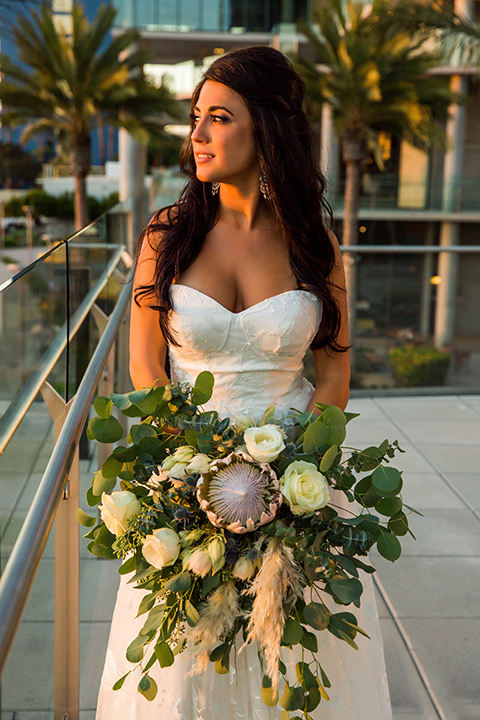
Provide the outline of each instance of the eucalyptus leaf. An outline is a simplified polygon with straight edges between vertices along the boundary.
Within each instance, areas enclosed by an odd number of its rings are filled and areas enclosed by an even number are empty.
[[[395,535],[391,533],[382,531],[377,543],[377,547],[378,551],[383,557],[392,562],[396,561],[401,556],[401,547],[400,543]]]
[[[296,672],[297,678],[303,688],[308,691],[312,689],[318,687],[317,681],[315,677],[311,671],[308,664],[304,662],[296,662]]]
[[[387,497],[390,495],[399,493],[402,487],[402,480],[400,472],[395,468],[387,466],[379,466],[372,474],[372,482],[378,494],[383,497]]]
[[[390,517],[401,511],[402,507],[402,498],[396,497],[388,497],[380,499],[375,505],[375,509],[381,514]]]
[[[213,375],[207,371],[203,371],[196,378],[191,397],[192,402],[196,405],[202,405],[209,401],[213,392],[214,379]]]
[[[110,397],[112,401],[113,405],[121,411],[122,411],[132,406],[132,403],[129,397],[129,394],[121,394],[113,393]]]
[[[136,617],[138,617],[147,612],[151,610],[156,600],[156,595],[153,593],[145,595],[144,596],[141,601],[138,609]]]
[[[144,646],[150,639],[148,635],[139,635],[130,643],[127,649],[126,654],[127,659],[131,662],[134,663],[140,662],[143,658],[144,652]]]
[[[155,647],[155,654],[158,660],[161,667],[167,667],[171,666],[174,662],[174,655],[172,650],[166,641],[162,641],[164,642],[157,643]]]
[[[282,642],[286,645],[294,645],[301,642],[303,635],[303,629],[299,622],[293,618],[288,617],[285,622],[282,639]]]
[[[322,473],[328,471],[340,455],[339,450],[337,445],[332,445],[324,454],[321,460],[319,468]]]
[[[97,518],[89,516],[88,514],[84,512],[81,508],[77,508],[75,512],[77,520],[81,525],[87,527],[91,527],[95,525]]]
[[[148,424],[142,424],[134,425],[130,428],[130,433],[131,439],[134,444],[139,444],[142,439],[148,437],[152,437],[157,438],[157,433],[155,428]]]
[[[340,445],[344,442],[346,434],[346,419],[344,414],[337,406],[330,406],[325,409],[320,417],[321,422],[325,425],[328,431],[326,441],[329,446],[334,445]]]
[[[362,583],[357,578],[347,578],[340,576],[336,576],[328,582],[328,586],[337,600],[346,605],[351,603],[359,599],[363,591]]]
[[[225,653],[228,647],[227,643],[222,643],[216,647],[210,652],[209,657],[210,661],[215,662],[221,658]]]
[[[306,429],[303,441],[303,447],[304,453],[308,454],[317,452],[326,441],[329,433],[328,428],[318,418],[316,421],[308,425],[307,429]]]
[[[198,611],[194,605],[188,600],[187,600],[185,604],[185,613],[187,621],[190,627],[195,627],[198,623],[200,619],[200,615]]]
[[[123,466],[123,463],[118,460],[111,455],[103,464],[101,470],[103,477],[112,479],[117,477]]]
[[[93,438],[99,442],[110,444],[119,441],[123,436],[124,432],[122,427],[118,420],[112,416],[107,419],[96,417],[92,418],[88,424],[88,428]]]
[[[388,522],[388,526],[390,530],[394,532],[396,536],[404,536],[408,531],[408,520],[404,512],[400,511],[391,517]]]
[[[115,682],[112,689],[114,690],[118,690],[121,689],[125,681],[125,680],[130,673],[128,672],[120,678]]]
[[[214,666],[216,674],[227,674],[229,671],[229,659],[225,655],[220,658],[220,659],[216,661]]]
[[[107,493],[111,492],[114,488],[116,484],[116,479],[103,476],[102,470],[98,470],[95,474],[92,481],[92,491],[94,495],[100,498],[103,492]]]
[[[304,631],[301,643],[303,647],[307,650],[311,651],[312,653],[316,653],[318,650],[318,642],[315,634],[308,631],[304,629]]]
[[[158,605],[153,607],[150,611],[147,619],[141,631],[141,635],[146,635],[153,631],[156,631],[163,622],[164,614],[164,605]]]
[[[153,701],[157,694],[158,689],[155,680],[146,674],[145,674],[140,681],[138,687],[139,692],[149,701]]]
[[[112,406],[112,402],[110,398],[102,396],[98,396],[94,402],[94,407],[95,411],[99,417],[103,419],[107,419],[110,417]]]
[[[181,593],[187,590],[191,585],[191,575],[187,572],[182,572],[172,577],[164,584],[163,589],[170,592]]]
[[[321,700],[321,695],[317,681],[316,686],[310,689],[307,695],[306,700],[306,709],[309,713],[316,709],[319,704]]]
[[[327,628],[329,621],[329,614],[324,605],[316,602],[311,602],[310,604],[306,605],[303,611],[304,620],[309,625],[317,630],[323,630]]]
[[[268,707],[274,707],[277,705],[279,697],[277,688],[274,691],[272,687],[264,687],[262,682],[261,692],[261,696],[264,704]]]

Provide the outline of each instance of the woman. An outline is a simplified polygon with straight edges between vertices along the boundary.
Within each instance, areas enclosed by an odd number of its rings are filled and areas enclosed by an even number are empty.
[[[336,238],[324,226],[324,180],[317,171],[312,133],[302,108],[304,84],[284,55],[270,48],[255,47],[231,52],[213,62],[192,97],[191,133],[184,148],[181,167],[190,179],[177,204],[154,215],[141,244],[135,277],[131,324],[131,375],[135,388],[168,381],[165,366],[168,346],[173,381],[193,381],[201,370],[210,370],[215,376],[214,394],[206,406],[223,416],[245,414],[258,418],[268,406],[275,405],[279,414],[288,415],[290,408],[314,410],[316,401],[345,408],[348,397],[349,371],[347,318],[342,261]],[[171,720],[268,720],[279,717],[279,708],[266,708],[260,697],[261,675],[256,648],[249,646],[237,658],[228,676],[215,675],[213,665],[201,676],[186,677],[192,662],[184,653],[169,668],[151,669],[160,691],[151,704],[136,691],[136,683],[130,676],[121,691],[111,692],[112,684],[130,668],[124,651],[144,620],[133,621],[140,594],[122,583],[112,626],[108,652],[96,719],[137,720],[164,716]],[[322,703],[312,717],[328,720],[388,720],[391,716],[380,635],[371,584],[367,580],[358,621],[373,639],[361,643],[360,654],[327,633],[318,633],[319,651],[332,682],[332,699],[328,704]],[[303,378],[303,358],[309,346],[313,349],[316,388]],[[297,662],[294,651],[284,661]]]

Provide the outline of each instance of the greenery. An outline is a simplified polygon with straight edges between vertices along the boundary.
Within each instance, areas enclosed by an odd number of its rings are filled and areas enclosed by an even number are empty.
[[[307,720],[321,701],[328,701],[328,667],[323,668],[317,654],[317,639],[312,630],[326,631],[357,649],[355,637],[363,633],[348,605],[359,607],[363,588],[359,573],[375,571],[365,560],[374,545],[382,556],[393,562],[401,555],[400,537],[410,532],[407,515],[412,509],[402,501],[403,474],[389,464],[399,447],[387,440],[362,450],[344,447],[347,423],[357,416],[332,406],[316,405],[322,413],[292,411],[288,418],[276,419],[274,406],[267,409],[258,427],[243,415],[231,420],[201,408],[212,396],[213,375],[202,371],[193,385],[175,384],[97,398],[94,405],[97,415],[89,423],[88,436],[103,443],[121,443],[124,432],[112,409],[134,420],[125,442],[117,446],[95,475],[86,497],[90,507],[100,504],[101,520],[78,510],[78,520],[88,527],[89,550],[96,556],[125,559],[120,574],[134,573],[130,581],[146,591],[137,614],[145,616],[145,624],[126,650],[133,669],[116,682],[113,689],[120,689],[130,672],[142,670],[138,690],[152,701],[158,688],[148,671],[153,664],[171,665],[187,643],[202,666],[202,659],[214,662],[217,673],[227,672],[238,632],[249,642],[257,638],[263,655],[262,698],[269,707],[281,703],[283,719],[296,712]],[[224,502],[234,505],[237,519],[253,493],[269,495],[259,520],[228,520]],[[297,682],[286,678],[286,668],[281,659],[281,647],[302,646],[304,657],[296,666]],[[302,494],[314,486],[315,500],[302,501]],[[302,588],[311,587],[316,600],[307,602]],[[223,499],[208,494],[214,480]],[[161,561],[152,558],[152,545],[161,548]],[[281,697],[276,687],[279,674],[285,682]],[[294,478],[296,472],[309,476],[306,485]],[[233,467],[236,473],[234,485],[227,471]],[[259,477],[269,477],[260,490]],[[113,491],[119,479],[121,492]],[[288,488],[295,481],[295,494]]]
[[[35,181],[41,172],[41,165],[39,161],[19,145],[11,143],[4,143],[0,142],[0,188],[22,188],[31,186]]]
[[[66,192],[56,196],[48,193],[42,189],[33,188],[20,198],[13,198],[5,204],[5,215],[8,217],[19,217],[24,215],[22,208],[25,204],[32,207],[34,216],[38,217],[42,215],[48,217],[56,218],[64,220],[73,220],[74,214],[74,195],[70,192]],[[101,199],[90,196],[87,198],[90,216],[96,218],[118,203],[118,193],[116,191]]]
[[[429,346],[421,346],[405,345],[407,346],[390,349],[389,356],[393,377],[400,386],[412,387],[440,386],[445,384],[450,364],[451,357],[448,353]]]
[[[26,124],[22,137],[23,143],[33,136],[49,131],[55,134],[57,141],[68,154],[75,179],[75,222],[78,230],[89,222],[89,215],[86,188],[86,178],[91,166],[91,133],[98,123],[124,128],[145,145],[153,137],[164,138],[163,124],[168,121],[166,113],[174,117],[177,113],[177,104],[165,88],[153,86],[143,74],[144,54],[133,49],[138,36],[137,30],[130,30],[109,40],[116,11],[109,5],[101,4],[91,24],[87,20],[80,2],[74,2],[72,12],[72,34],[68,35],[56,25],[50,8],[46,3],[39,9],[18,17],[14,30],[19,58],[23,65],[15,65],[6,55],[1,56],[2,81],[0,85],[0,99],[4,104],[2,120],[7,125]]]

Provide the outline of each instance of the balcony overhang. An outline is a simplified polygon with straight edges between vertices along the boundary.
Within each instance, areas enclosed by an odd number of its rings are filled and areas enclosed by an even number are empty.
[[[249,32],[181,31],[167,31],[139,28],[139,38],[138,45],[140,49],[145,50],[150,54],[149,62],[163,64],[174,64],[190,60],[200,63],[204,58],[218,54],[223,54],[217,49],[221,48],[226,52],[235,49],[243,48],[257,45],[266,46],[272,45],[276,34],[269,32]],[[303,35],[297,34],[296,38],[303,55],[308,46],[307,39]],[[115,38],[124,32],[124,28],[114,28],[112,33]]]

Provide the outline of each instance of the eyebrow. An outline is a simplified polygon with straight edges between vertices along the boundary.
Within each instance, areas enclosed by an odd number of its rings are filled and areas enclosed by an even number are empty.
[[[211,106],[208,108],[208,112],[213,112],[219,110],[223,110],[230,114],[233,118],[235,116],[234,115],[229,109],[224,106],[214,105],[216,106]],[[194,110],[198,111],[201,109],[197,106],[195,106]]]

